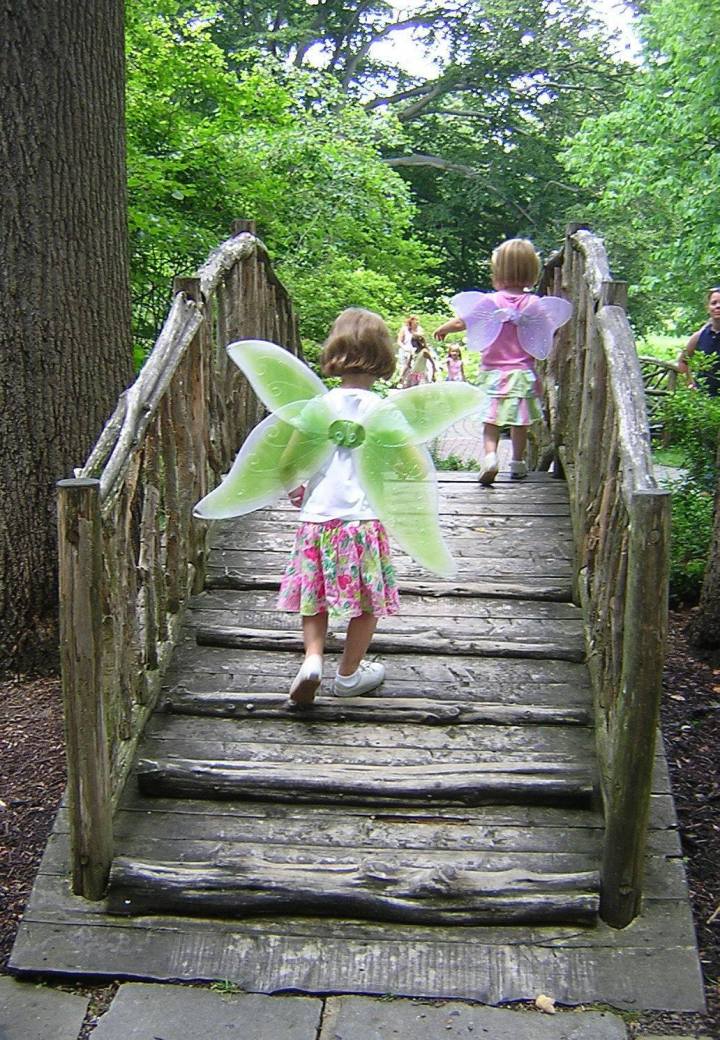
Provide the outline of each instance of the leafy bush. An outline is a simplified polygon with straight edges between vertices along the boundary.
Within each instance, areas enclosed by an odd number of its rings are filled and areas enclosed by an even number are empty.
[[[697,602],[700,594],[713,531],[713,495],[691,484],[677,485],[673,487],[670,568],[670,595],[672,604]]]
[[[684,480],[673,483],[670,576],[670,595],[673,602],[696,602],[700,594],[713,532],[716,445],[720,431],[720,400],[709,397],[705,392],[680,389],[674,394],[660,400],[656,408],[672,448],[681,457],[675,460],[687,471]]]
[[[679,389],[676,393],[660,400],[657,406],[657,415],[663,425],[668,443],[682,450],[683,458],[683,467],[687,469],[689,482],[700,490],[713,491],[715,486],[715,456],[720,426],[720,399],[710,397],[702,391]]]

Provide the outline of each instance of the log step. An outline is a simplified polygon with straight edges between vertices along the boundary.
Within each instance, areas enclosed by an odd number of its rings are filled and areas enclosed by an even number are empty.
[[[365,697],[352,698],[320,698],[302,716],[313,722],[355,722],[380,724],[401,723],[436,725],[469,724],[513,725],[588,725],[592,722],[590,708],[583,706],[560,706],[536,704],[475,703],[464,701],[442,701],[420,697]],[[161,709],[170,714],[233,718],[277,719],[297,717],[297,712],[290,706],[287,694],[228,692],[192,692],[176,689],[161,704]]]
[[[109,913],[126,915],[159,913],[230,917],[263,914],[305,915],[435,925],[461,925],[539,923],[595,923],[599,904],[599,874],[594,871],[566,874],[529,872],[518,869],[485,872],[466,870],[446,865],[424,868],[409,868],[367,859],[329,864],[322,861],[283,865],[257,857],[247,857],[219,865],[213,861],[191,863],[152,863],[126,858],[116,858],[111,870],[107,906]]]
[[[143,794],[164,797],[373,805],[426,806],[430,803],[472,805],[497,804],[557,804],[592,807],[596,785],[590,770],[568,760],[530,761],[519,756],[491,762],[393,766],[375,764],[368,766],[351,762],[315,764],[310,772],[305,763],[228,761],[174,758],[144,759],[137,764],[138,788]]]
[[[388,654],[408,654],[461,655],[491,657],[564,660],[579,663],[586,657],[581,633],[574,637],[568,636],[560,640],[551,638],[526,641],[452,634],[452,629],[442,630],[436,626],[424,632],[416,630],[401,635],[376,633],[370,645],[370,652]],[[199,626],[195,631],[198,645],[240,649],[302,652],[303,648],[302,636],[299,631],[219,626]],[[328,652],[341,652],[345,641],[330,632],[326,643]]]
[[[530,576],[514,579],[502,575],[471,579],[446,580],[436,579],[418,580],[415,575],[404,576],[400,574],[398,578],[398,586],[401,597],[405,594],[422,596],[477,597],[564,602],[572,602],[573,588],[571,580],[563,577],[537,578]],[[275,591],[279,589],[282,568],[277,568],[272,573],[249,568],[238,570],[215,566],[211,557],[205,581],[206,591],[221,590],[251,591],[258,590]]]

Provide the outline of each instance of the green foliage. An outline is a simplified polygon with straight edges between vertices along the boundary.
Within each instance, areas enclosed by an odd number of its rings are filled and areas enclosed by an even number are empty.
[[[675,454],[675,461],[687,472],[682,480],[673,483],[670,579],[670,593],[673,601],[696,602],[699,597],[712,539],[713,525],[714,488],[717,477],[714,465],[717,441],[720,434],[720,401],[700,391],[679,390],[673,394],[658,403],[658,413]]]
[[[676,362],[682,349],[685,345],[686,339],[681,337],[659,334],[650,332],[637,340],[637,350],[639,355],[645,355],[666,361]]]
[[[227,235],[234,217],[252,217],[298,307],[304,334],[321,338],[340,309],[353,303],[384,311],[420,302],[433,288],[433,254],[412,236],[413,205],[406,182],[383,162],[380,151],[395,135],[390,121],[371,117],[342,92],[335,80],[316,70],[296,70],[254,50],[235,55],[234,65],[211,37],[220,17],[216,3],[198,3],[189,11],[177,0],[129,0],[127,7],[128,90],[127,99],[131,250],[137,336],[151,343],[166,308],[171,276],[191,272],[216,242]]]
[[[700,594],[713,532],[713,494],[690,483],[674,486],[672,498],[672,528],[670,566],[670,594],[672,603],[693,603],[698,601]]]
[[[683,468],[687,469],[689,481],[702,490],[713,491],[715,484],[714,466],[716,447],[720,430],[720,399],[710,397],[702,391],[680,389],[675,393],[659,400],[657,414],[662,423],[669,443],[683,452]]]
[[[587,120],[570,143],[564,158],[568,171],[593,200],[584,213],[606,237],[617,275],[631,280],[631,312],[640,329],[674,316],[675,331],[688,335],[703,321],[704,290],[719,281],[720,227],[717,218],[718,184],[720,180],[720,53],[713,43],[720,31],[720,7],[697,0],[648,0],[640,25],[644,44],[643,63],[629,83],[623,103],[604,116]]]
[[[474,471],[478,469],[478,462],[476,459],[464,460],[458,456],[452,453],[444,457],[439,456],[436,449],[430,452],[436,470],[441,471]]]

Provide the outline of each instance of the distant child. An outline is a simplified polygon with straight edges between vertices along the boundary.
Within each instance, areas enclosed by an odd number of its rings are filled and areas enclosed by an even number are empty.
[[[451,345],[448,349],[448,353],[446,365],[447,369],[446,380],[451,382],[466,381],[461,350],[459,346],[455,345]]]
[[[512,239],[502,243],[492,254],[491,270],[494,293],[462,292],[450,301],[457,316],[437,329],[434,335],[439,341],[452,332],[468,330],[468,348],[483,352],[479,384],[485,391],[485,404],[481,412],[483,423],[484,456],[479,478],[481,484],[491,486],[498,472],[497,446],[501,427],[510,426],[512,447],[511,479],[521,479],[527,476],[528,469],[525,457],[528,427],[542,418],[541,399],[542,386],[535,367],[535,358],[546,358],[552,346],[554,330],[570,318],[571,305],[559,297],[538,297],[528,291],[536,282],[540,273],[540,260],[531,242],[524,239]]]
[[[423,335],[414,335],[411,340],[412,354],[406,363],[402,378],[402,387],[410,387],[435,382],[437,369],[435,361]],[[427,373],[431,373],[429,378]]]
[[[301,506],[300,525],[296,533],[293,554],[281,582],[278,608],[301,613],[305,658],[290,687],[290,699],[298,706],[310,705],[320,684],[329,613],[348,621],[344,648],[333,684],[336,696],[355,696],[369,692],[384,682],[384,665],[363,661],[380,617],[396,613],[399,607],[396,581],[385,528],[378,519],[358,479],[357,454],[351,447],[338,444],[329,460],[307,484],[288,493],[292,503]],[[395,349],[388,329],[378,314],[354,308],[343,311],[334,323],[319,359],[323,375],[340,377],[342,385],[328,392],[324,399],[347,425],[360,424],[377,403],[377,396],[369,390],[376,380],[390,377],[395,367]]]

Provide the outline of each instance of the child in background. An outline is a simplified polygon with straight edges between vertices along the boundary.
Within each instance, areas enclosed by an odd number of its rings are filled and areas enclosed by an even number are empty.
[[[336,696],[356,696],[373,690],[384,681],[385,671],[382,664],[363,661],[380,617],[396,613],[399,608],[396,582],[385,528],[372,509],[357,477],[357,454],[348,447],[338,446],[325,466],[306,485],[289,492],[292,503],[302,507],[293,553],[281,582],[278,605],[281,610],[300,611],[306,657],[290,687],[290,700],[301,707],[312,703],[321,680],[329,613],[348,620],[346,639],[333,687]],[[388,378],[395,369],[395,350],[388,330],[379,315],[360,309],[347,309],[336,319],[319,359],[323,375],[340,377],[341,385],[326,396],[342,419],[361,424],[377,400],[370,388],[377,379]]]
[[[436,330],[435,337],[440,340],[452,332],[468,330],[468,348],[483,352],[479,383],[486,395],[486,402],[480,416],[483,422],[484,457],[479,478],[481,485],[490,486],[498,473],[497,449],[501,427],[510,426],[512,447],[511,479],[523,479],[528,471],[525,455],[529,425],[542,418],[541,399],[541,383],[535,367],[535,358],[545,358],[551,349],[554,330],[570,318],[571,308],[569,302],[557,297],[537,297],[528,291],[540,275],[540,260],[531,241],[512,238],[493,250],[491,268],[494,293],[466,292],[458,294],[450,301],[457,316]]]
[[[414,335],[411,340],[413,353],[407,362],[402,379],[402,387],[410,387],[435,382],[437,370],[435,362],[423,335]],[[428,372],[432,373],[428,379]]]
[[[455,345],[451,345],[448,349],[447,364],[447,371],[446,380],[453,382],[466,380],[461,350],[459,346]]]

